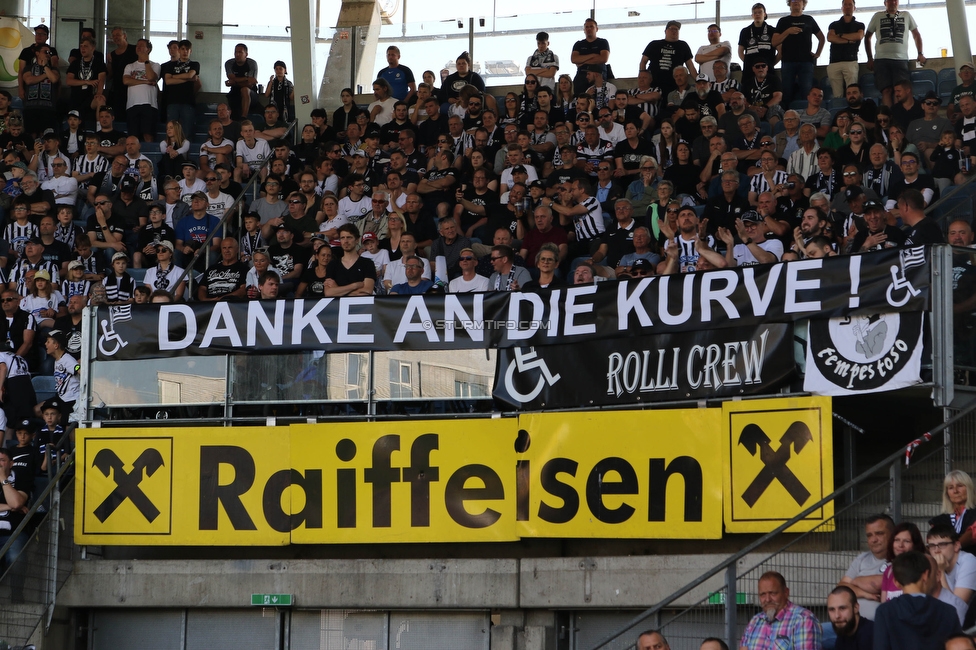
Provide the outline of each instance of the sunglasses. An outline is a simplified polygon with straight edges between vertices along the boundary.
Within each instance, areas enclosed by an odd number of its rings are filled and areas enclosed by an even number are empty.
[[[845,177],[855,177],[857,174],[857,172],[852,172],[844,172],[843,175]]]
[[[772,146],[774,143],[770,141],[765,141],[760,143],[760,146]]]
[[[669,214],[673,214],[671,213],[677,214],[679,211],[679,209],[668,209],[665,211]]]
[[[537,81],[530,80],[526,80],[525,83],[525,85],[536,85],[537,83]]]
[[[2,301],[3,303],[14,302],[18,300],[15,298],[3,298]]]
[[[495,261],[499,261],[505,259],[504,257],[497,257],[493,256],[489,259],[493,262]]]
[[[929,106],[938,106],[941,104],[938,102],[933,100],[929,100],[924,102],[924,105]]]
[[[459,256],[459,261],[472,261],[476,259],[475,257],[471,256],[461,256],[460,258]]]
[[[111,203],[108,201],[97,201],[94,205],[99,206],[105,205]],[[18,210],[25,210],[28,208],[20,207],[19,207],[15,209]]]
[[[292,199],[294,200],[288,200],[289,204],[300,204],[304,203],[302,201],[297,199]]]
[[[862,130],[852,130],[851,129],[850,134],[854,135],[855,134],[861,135],[865,132]]]
[[[204,180],[207,182],[217,182],[219,179],[215,177],[209,177]]]

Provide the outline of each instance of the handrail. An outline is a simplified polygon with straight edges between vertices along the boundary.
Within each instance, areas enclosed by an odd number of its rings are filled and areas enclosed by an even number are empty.
[[[72,466],[74,461],[74,451],[65,460],[58,471],[50,481],[44,490],[35,499],[34,504],[29,510],[21,522],[14,530],[9,537],[7,541],[0,550],[0,558],[4,557],[14,542],[19,536],[31,520],[33,516],[44,503],[49,495],[59,484],[60,480],[66,472],[68,468]],[[12,564],[8,569],[12,568]]]
[[[202,246],[197,250],[179,278],[171,286],[177,287],[188,278],[201,255],[208,254],[210,244],[216,233],[226,226],[230,216],[238,212],[248,193],[260,178],[260,172],[275,159],[271,156],[263,161],[260,167],[253,173],[248,181],[244,186],[240,195],[225,212],[218,224],[208,235]],[[286,138],[295,128],[297,124],[297,119],[288,124],[286,132],[282,135],[282,139]],[[188,286],[191,301],[193,298],[192,279]]]
[[[901,447],[888,456],[835,490],[830,494],[808,507],[792,518],[761,537],[668,596],[636,617],[625,623],[617,630],[590,647],[590,650],[597,650],[618,638],[649,617],[654,615],[681,597],[737,562],[812,513],[834,500],[853,487],[871,477],[880,470],[906,457],[906,454],[918,448],[921,438]],[[928,432],[929,441],[965,417],[976,411],[976,402]],[[734,595],[726,594],[726,602],[734,602]]]
[[[965,188],[975,182],[976,182],[976,174],[972,174],[962,185],[952,185],[946,192],[942,194],[938,200],[928,206],[924,211],[925,215],[930,215],[945,202],[959,193]]]

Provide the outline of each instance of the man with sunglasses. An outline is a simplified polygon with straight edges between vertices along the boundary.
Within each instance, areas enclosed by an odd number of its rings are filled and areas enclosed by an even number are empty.
[[[758,61],[752,66],[753,76],[743,87],[743,91],[753,111],[758,115],[760,119],[774,125],[783,118],[783,95],[782,88],[775,74],[770,75],[768,63],[764,61]]]
[[[208,199],[208,204],[207,213],[221,219],[230,208],[234,201],[233,197],[221,191],[220,186],[220,178],[216,171],[206,171],[203,180],[204,180]]]
[[[842,182],[841,189],[845,191],[839,191],[831,200],[831,209],[837,211],[843,212],[847,206],[846,191],[854,187],[860,188],[864,195],[865,201],[876,201],[880,202],[880,198],[874,189],[864,184],[860,166],[854,163],[847,163],[841,169]]]
[[[933,91],[929,91],[922,100],[923,117],[912,121],[906,130],[905,135],[908,142],[915,145],[925,160],[939,144],[943,131],[953,130],[951,122],[947,119],[939,115],[939,109],[941,102],[939,95]]]
[[[762,217],[755,211],[750,210],[744,213],[733,222],[739,240],[743,243],[735,244],[731,232],[725,228],[718,230],[718,236],[726,243],[726,262],[729,267],[738,266],[746,266],[778,262],[783,252],[783,243],[777,239],[767,239]]]
[[[462,274],[451,280],[449,284],[449,293],[456,293],[481,292],[489,290],[489,278],[476,272],[476,268],[478,264],[478,258],[475,253],[471,248],[465,248],[461,250],[458,263]]]

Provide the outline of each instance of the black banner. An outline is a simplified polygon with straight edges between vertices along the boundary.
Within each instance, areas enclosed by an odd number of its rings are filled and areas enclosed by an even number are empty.
[[[791,324],[769,324],[757,327],[729,328],[654,336],[621,338],[591,342],[585,346],[562,345],[528,348],[499,349],[493,396],[513,409],[535,410],[710,398],[766,393],[791,377],[795,370]]]
[[[126,306],[98,313],[97,359],[102,360],[245,353],[278,354],[301,351],[424,350],[543,346],[638,335],[650,335],[840,316],[855,313],[923,311],[929,308],[930,263],[924,247],[846,256],[580,286],[537,293],[492,293],[420,296],[404,296]]]

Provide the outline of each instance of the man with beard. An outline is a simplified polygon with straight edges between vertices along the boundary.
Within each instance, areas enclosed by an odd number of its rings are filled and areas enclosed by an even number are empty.
[[[778,642],[785,641],[787,646],[796,650],[818,650],[821,645],[821,625],[811,611],[793,604],[789,599],[789,591],[784,577],[776,572],[770,571],[763,574],[758,581],[758,594],[762,611],[756,614],[750,622],[740,642],[740,650],[758,650],[762,648],[778,647]]]
[[[834,650],[872,650],[873,644],[874,625],[872,621],[861,617],[859,613],[859,606],[854,592],[848,586],[838,586],[830,594],[827,599],[827,608],[832,627],[837,637]]]
[[[828,217],[824,211],[815,207],[808,207],[803,213],[799,226],[794,229],[794,243],[793,250],[803,257],[807,245],[815,238],[824,235],[824,228],[828,221]]]
[[[856,83],[848,84],[845,94],[848,105],[846,110],[852,115],[853,123],[861,122],[868,130],[873,129],[877,120],[877,106],[873,100],[864,98],[860,86]]]

